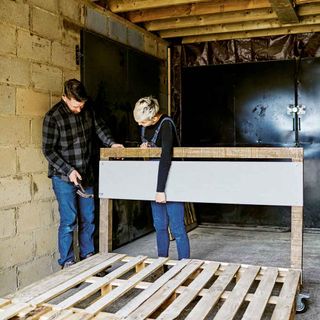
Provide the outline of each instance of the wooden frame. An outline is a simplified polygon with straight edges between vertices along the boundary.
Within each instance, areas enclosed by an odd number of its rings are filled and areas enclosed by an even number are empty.
[[[198,158],[231,159],[287,159],[293,162],[303,162],[303,148],[248,148],[244,147],[240,148],[235,147],[231,148],[220,148],[174,148],[173,155],[174,158]],[[290,263],[292,268],[298,269],[302,270],[303,230],[303,206],[291,206],[291,259]],[[100,252],[108,252],[112,250],[112,215],[111,210],[112,206],[111,199],[100,199]],[[108,160],[111,158],[136,158],[140,157],[144,158],[155,157],[159,157],[161,153],[161,148],[156,148],[144,149],[136,148],[114,149],[101,149],[100,156],[101,160]]]

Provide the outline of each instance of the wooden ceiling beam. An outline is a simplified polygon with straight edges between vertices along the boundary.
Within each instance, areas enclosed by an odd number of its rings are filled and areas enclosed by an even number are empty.
[[[133,11],[127,13],[127,17],[131,22],[136,23],[158,20],[171,18],[188,17],[186,16],[200,15],[221,13],[266,8],[272,8],[268,0],[228,0],[222,1],[216,0],[211,2],[203,3],[198,3],[185,5],[181,5],[162,8],[155,10],[154,9]]]
[[[109,0],[108,2],[109,8],[112,12],[117,13],[132,11],[136,10],[151,9],[152,9],[170,6],[179,5],[191,4],[195,3],[208,2],[208,0]]]
[[[172,29],[177,28],[184,28],[198,26],[202,26],[218,24],[232,23],[250,21],[276,19],[277,17],[276,13],[271,9],[258,9],[252,10],[241,11],[202,15],[200,16],[185,17],[173,19],[162,20],[158,20],[146,23],[145,24],[145,28],[149,31],[156,31]]]
[[[292,0],[269,0],[273,9],[277,13],[279,21],[282,24],[291,24],[298,23],[299,19],[296,13],[293,5]]]
[[[275,20],[257,21],[252,21],[240,23],[225,24],[208,26],[178,29],[167,30],[158,32],[162,38],[170,38],[192,36],[197,36],[209,34],[227,33],[234,32],[240,32],[267,29],[281,28],[282,26],[279,21],[274,19]],[[320,24],[320,14],[315,16],[305,17],[300,21],[299,26],[307,25]],[[294,27],[298,25],[293,24],[292,25],[288,25],[288,27]]]
[[[296,5],[306,4],[313,3],[320,3],[320,0],[295,0]]]
[[[245,39],[258,37],[275,36],[292,34],[320,32],[320,24],[316,24],[314,25],[299,26],[289,27],[284,27],[272,29],[257,30],[249,31],[235,32],[219,34],[212,34],[186,37],[182,38],[182,43],[186,44],[211,41],[216,41],[236,39]]]
[[[299,6],[297,10],[299,17],[301,16],[314,15],[320,14],[320,1],[318,4],[314,4],[304,5]]]

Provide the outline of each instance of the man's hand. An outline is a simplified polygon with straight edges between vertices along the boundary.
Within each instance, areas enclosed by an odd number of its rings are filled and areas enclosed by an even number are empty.
[[[70,182],[75,183],[73,184],[78,185],[78,180],[82,180],[82,178],[78,171],[76,170],[74,170],[70,173],[69,178]]]
[[[120,144],[114,143],[116,144],[112,144],[111,147],[112,148],[123,148],[125,147],[121,144]]]
[[[164,192],[157,192],[156,195],[155,201],[158,203],[166,203],[166,196]]]
[[[145,149],[149,147],[148,142],[145,142],[141,144],[140,147],[140,148]]]

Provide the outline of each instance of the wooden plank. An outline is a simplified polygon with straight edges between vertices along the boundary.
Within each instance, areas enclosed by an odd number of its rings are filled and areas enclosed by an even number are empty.
[[[123,254],[115,254],[114,256],[102,263],[97,265],[86,271],[85,271],[77,276],[72,278],[40,295],[30,301],[30,304],[35,305],[48,301],[68,290],[78,284],[82,282],[87,278],[94,274],[107,268],[107,267],[120,260],[126,255]]]
[[[69,317],[74,313],[70,310],[53,310],[41,316],[40,320],[63,320],[68,318],[66,317]]]
[[[107,306],[112,303],[133,288],[140,282],[162,266],[169,258],[159,258],[136,274],[129,279],[122,285],[112,290],[109,294],[104,296],[99,299],[94,303],[85,309],[85,313],[86,312],[93,314],[97,314],[98,311],[100,311]]]
[[[221,274],[207,291],[207,294],[202,297],[201,299],[192,310],[186,318],[185,320],[191,320],[198,319],[196,320],[204,319],[219,300],[226,288],[235,276],[236,272],[239,270],[240,266],[231,264],[226,267],[226,268],[222,274]]]
[[[212,41],[216,41],[236,39],[247,39],[251,38],[272,36],[294,34],[307,33],[320,32],[320,24],[311,24],[309,25],[285,27],[270,29],[256,30],[235,32],[231,32],[214,34],[195,36],[184,37],[182,40],[182,44],[194,43]]]
[[[181,5],[197,3],[203,2],[207,2],[209,0],[156,0],[158,1],[150,0],[109,0],[108,2],[109,8],[112,12],[117,13],[145,9],[158,8],[170,6],[175,5]]]
[[[292,309],[295,305],[296,290],[299,286],[301,272],[294,270],[289,270],[286,276],[285,281],[282,288],[279,296],[279,300],[275,307],[274,311],[272,315],[271,320],[277,320],[281,319],[285,320],[289,320],[292,313]]]
[[[68,308],[81,301],[87,298],[91,295],[98,291],[103,287],[109,284],[113,280],[121,276],[133,268],[139,263],[143,262],[147,257],[145,256],[138,256],[129,262],[116,269],[112,272],[101,278],[94,283],[81,290],[77,292],[73,295],[61,302],[57,305],[57,309],[63,309]]]
[[[216,315],[214,320],[232,320],[236,314],[244,300],[246,295],[248,292],[260,269],[261,268],[257,266],[254,266],[247,268],[240,278],[231,292],[227,300],[223,304]]]
[[[242,320],[258,320],[262,319],[262,316],[267,305],[273,290],[278,274],[277,268],[268,268],[262,278],[255,292],[251,301],[242,317]]]
[[[12,305],[11,305],[7,308],[3,309],[5,310],[0,311],[0,319],[5,320],[9,319],[15,316],[24,309],[30,305],[26,303],[17,303]]]
[[[299,6],[297,9],[299,17],[300,16],[315,15],[320,14],[320,1],[319,3],[305,5]]]
[[[294,9],[293,4],[291,0],[270,0],[270,3],[277,15],[281,24],[291,24],[298,23],[299,19]]]
[[[301,162],[303,161],[303,148],[290,148],[272,147],[268,148],[262,147],[231,147],[227,148],[221,147],[206,148],[196,147],[192,148],[180,147],[175,147],[173,151],[173,158],[228,158],[232,159],[236,158],[241,159],[245,158],[266,159],[292,159],[292,161]],[[107,160],[110,158],[135,158],[139,157],[144,158],[149,158],[160,157],[161,153],[161,148],[149,148],[145,149],[137,148],[100,148],[100,156],[101,160]]]
[[[177,275],[162,286],[158,291],[142,304],[133,312],[127,317],[128,320],[132,320],[145,319],[149,316],[163,304],[176,290],[183,283],[189,278],[191,274],[195,272],[203,263],[203,261],[197,260],[191,260],[187,266],[180,271]]]
[[[295,206],[291,207],[291,267],[297,269],[302,270],[303,266],[302,264],[303,258],[303,207],[301,206]]]
[[[219,268],[220,264],[216,262],[210,262],[203,267],[203,271],[191,282],[189,286],[185,288],[177,298],[170,304],[168,308],[165,309],[157,319],[158,320],[167,320],[176,319],[180,314],[187,306],[191,302],[196,298],[201,290],[214,275]]]
[[[112,239],[113,213],[113,209],[112,200],[110,199],[100,199],[99,223],[99,252],[111,252],[112,250]]]
[[[159,278],[141,293],[129,302],[122,308],[118,311],[117,310],[116,315],[124,317],[126,317],[133,312],[156,292],[167,282],[171,279],[183,269],[190,261],[191,260],[186,259],[182,259],[184,260],[181,260],[177,263],[164,274],[164,275]]]
[[[2,308],[7,305],[10,304],[10,300],[6,299],[0,298],[0,308]]]
[[[242,11],[255,9],[268,8],[272,8],[268,0],[226,0],[222,2],[224,3],[218,2],[196,3],[192,4],[175,6],[171,6],[169,10],[165,8],[150,9],[133,11],[127,13],[127,17],[131,22],[136,23],[159,20],[164,19],[184,17],[198,15],[215,14],[219,14],[227,12]]]
[[[154,31],[174,29],[180,28],[179,29],[197,26],[204,26],[222,24],[231,23],[235,23],[247,21],[268,20],[277,18],[276,13],[272,10],[263,8],[263,9],[250,10],[233,12],[227,12],[215,14],[209,14],[197,16],[184,17],[180,18],[175,18],[163,20],[157,20],[145,23],[145,26],[148,31]]]

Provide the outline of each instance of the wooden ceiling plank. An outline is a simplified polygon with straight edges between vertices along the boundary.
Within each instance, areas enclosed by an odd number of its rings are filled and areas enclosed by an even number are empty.
[[[320,14],[320,1],[318,4],[314,4],[302,5],[297,8],[298,15],[301,16],[313,15]]]
[[[282,27],[278,20],[269,20],[265,21],[253,21],[238,23],[218,25],[199,27],[167,30],[165,31],[160,31],[160,36],[163,38],[185,37],[188,36],[198,36],[208,34],[212,34],[232,32],[248,31],[266,29],[271,29],[278,28]],[[314,16],[306,17],[301,20],[298,26],[320,24],[320,15],[316,15]],[[296,24],[286,26],[289,27],[293,27],[297,26]]]
[[[320,3],[320,0],[295,0],[296,5],[305,4],[316,3]]]
[[[270,9],[258,9],[254,10],[249,10],[243,11],[229,12],[217,14],[213,14],[180,18],[154,21],[145,24],[145,28],[149,31],[156,31],[172,29],[177,28],[184,28],[198,26],[202,26],[218,24],[232,23],[250,21],[276,19],[277,17],[276,13]]]
[[[280,24],[289,24],[298,23],[299,19],[297,15],[293,6],[292,0],[269,0],[272,6],[272,7],[277,14],[279,19]]]
[[[208,2],[208,0],[152,0],[109,0],[108,2],[109,8],[112,12],[117,13],[132,11],[138,10],[149,9],[154,8],[152,9],[158,8],[176,5],[181,5],[197,3],[204,2]]]
[[[236,39],[246,39],[258,37],[285,35],[292,34],[320,32],[320,24],[316,24],[312,25],[307,25],[299,26],[301,25],[290,27],[285,27],[270,29],[255,30],[249,31],[234,32],[219,34],[213,34],[194,36],[186,37],[182,38],[182,44],[195,43],[211,41],[216,41]]]
[[[225,0],[223,3],[216,0],[211,2],[205,3],[200,3],[167,7],[163,8],[146,10],[141,10],[129,12],[127,13],[127,17],[131,22],[136,23],[158,20],[171,18],[188,17],[186,16],[200,15],[222,13],[228,12],[249,10],[267,8],[272,8],[268,0],[245,0],[241,1],[237,0]]]

